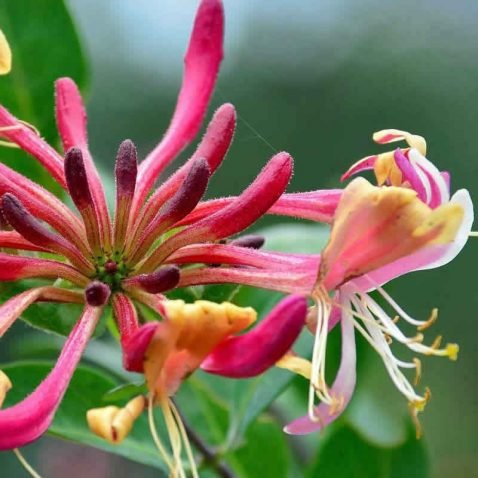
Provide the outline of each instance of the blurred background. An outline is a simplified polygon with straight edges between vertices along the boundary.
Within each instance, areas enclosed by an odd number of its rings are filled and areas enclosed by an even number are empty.
[[[285,149],[295,157],[295,174],[289,190],[296,191],[339,186],[338,177],[358,158],[382,150],[370,140],[373,132],[385,128],[403,129],[426,137],[429,157],[440,169],[452,171],[452,189],[465,188],[478,198],[478,27],[478,5],[477,1],[415,0],[388,1],[370,0],[311,0],[270,2],[225,0],[226,22],[225,58],[209,116],[222,102],[233,102],[239,113],[238,130],[226,163],[214,177],[207,195],[216,196],[238,193],[247,185],[271,155]],[[112,176],[115,153],[120,142],[127,137],[134,140],[142,157],[158,142],[168,125],[180,82],[183,56],[198,1],[156,0],[119,1],[69,0],[67,4],[79,34],[91,73],[87,97],[91,149],[106,175]],[[433,398],[422,418],[425,444],[430,453],[431,477],[478,477],[478,339],[477,288],[478,243],[472,239],[460,256],[444,269],[416,273],[396,281],[389,289],[396,300],[414,316],[427,317],[432,307],[439,307],[440,318],[432,331],[460,344],[459,362],[425,358],[423,382],[432,388]],[[46,477],[157,476],[157,472],[117,459],[112,460],[104,453],[45,438],[29,455],[43,456],[41,468]],[[383,408],[389,405],[406,414],[406,402],[392,388],[378,358],[372,355],[358,375]],[[0,464],[10,467],[7,476],[25,476],[11,456],[1,453]],[[380,420],[380,414],[370,412],[369,420]],[[83,466],[69,467],[72,457]],[[42,18],[36,18],[39,31],[42,27]],[[41,50],[39,57],[53,53]]]

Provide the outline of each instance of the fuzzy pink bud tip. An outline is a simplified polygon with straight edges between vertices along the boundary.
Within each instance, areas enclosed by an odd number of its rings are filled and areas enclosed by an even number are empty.
[[[119,197],[126,196],[132,196],[134,193],[136,183],[137,171],[137,153],[135,145],[131,140],[127,139],[121,143],[117,155],[116,160],[115,173],[116,177],[117,193]]]
[[[260,235],[251,234],[249,235],[245,235],[236,239],[231,241],[230,244],[235,246],[248,248],[255,249],[260,249],[264,245],[265,241],[265,237]]]
[[[178,283],[180,279],[180,269],[176,266],[164,266],[151,274],[144,274],[137,277],[137,282],[140,287],[147,292],[154,294],[160,293],[174,288]]]
[[[65,161],[64,166],[67,185],[72,199],[80,211],[88,207],[89,207],[93,204],[82,153],[79,148],[73,147],[68,150],[65,156]]]
[[[86,287],[85,292],[85,297],[86,301],[90,306],[99,307],[105,305],[108,301],[111,294],[111,291],[108,285],[99,281],[93,281]]]

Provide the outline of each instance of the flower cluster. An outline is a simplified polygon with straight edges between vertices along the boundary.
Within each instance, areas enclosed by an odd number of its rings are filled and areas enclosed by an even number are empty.
[[[411,271],[438,267],[452,260],[465,245],[473,222],[473,208],[468,192],[462,189],[450,196],[450,177],[427,160],[425,139],[396,129],[377,132],[373,139],[380,144],[406,140],[409,147],[364,158],[343,175],[343,181],[366,170],[374,170],[377,186],[359,176],[342,189],[285,193],[294,166],[291,156],[284,152],[274,155],[240,196],[202,201],[209,179],[223,161],[232,140],[235,126],[235,107],[225,103],[215,112],[199,145],[189,160],[156,189],[154,184],[167,167],[198,133],[212,93],[222,57],[223,11],[220,0],[203,0],[198,10],[185,61],[184,78],[170,127],[157,147],[138,165],[135,145],[127,139],[119,147],[115,165],[116,193],[114,215],[110,215],[102,183],[88,148],[85,111],[79,91],[72,79],[60,78],[56,84],[56,120],[65,153],[63,157],[41,139],[35,130],[0,106],[0,134],[4,142],[18,146],[39,161],[71,198],[77,213],[39,185],[0,163],[1,212],[4,226],[0,233],[0,281],[15,281],[30,278],[52,279],[52,285],[36,287],[15,296],[0,306],[0,337],[32,303],[43,301],[84,304],[83,312],[63,347],[55,367],[34,392],[18,404],[0,411],[0,449],[13,449],[35,440],[48,429],[82,354],[106,306],[111,305],[119,332],[125,370],[143,373],[149,390],[148,397],[135,397],[123,408],[109,407],[90,410],[87,419],[92,431],[114,444],[122,441],[145,408],[161,407],[171,440],[172,457],[153,430],[153,437],[173,475],[184,476],[180,454],[184,445],[194,476],[198,476],[180,415],[171,399],[187,376],[197,369],[234,378],[254,377],[275,365],[303,375],[309,380],[308,413],[285,427],[288,433],[299,434],[319,430],[342,414],[354,391],[356,362],[355,331],[359,332],[380,356],[393,382],[408,401],[414,419],[424,407],[430,392],[418,393],[403,371],[413,369],[419,381],[421,360],[402,361],[392,353],[392,341],[403,345],[417,354],[445,356],[456,360],[458,345],[441,346],[439,339],[425,346],[423,332],[438,316],[435,309],[428,320],[421,321],[409,316],[382,287],[386,282]],[[238,235],[266,213],[289,216],[331,225],[327,247],[313,255],[261,251],[262,237]],[[236,283],[288,293],[259,324],[249,329],[258,314],[251,308],[203,301],[187,304],[179,300],[169,300],[165,293],[175,288],[217,283]],[[330,387],[325,378],[328,332],[340,322],[343,357],[335,380]],[[293,344],[304,327],[315,335],[311,360],[293,353]],[[136,305],[142,304],[155,311],[162,320],[140,323]],[[12,384],[4,373],[0,371],[0,405]],[[408,337],[398,325],[399,319],[417,328],[417,334]],[[371,294],[374,290],[388,306],[384,308]]]

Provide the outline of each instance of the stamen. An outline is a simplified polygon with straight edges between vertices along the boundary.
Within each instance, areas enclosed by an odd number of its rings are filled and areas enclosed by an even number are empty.
[[[169,400],[169,405],[172,411],[178,427],[185,447],[193,478],[199,478],[199,476],[193,453],[191,447],[188,435],[186,430],[182,421],[181,415],[172,401],[173,400]]]
[[[470,231],[469,233],[469,237],[478,237],[478,231]]]
[[[429,319],[422,324],[423,325],[418,326],[418,330],[421,331],[425,330],[435,323],[438,317],[438,310],[439,309],[435,308],[433,309],[432,310]]]
[[[421,378],[422,370],[422,366],[421,361],[417,358],[413,358],[413,362],[415,363],[415,367],[416,369],[415,374],[414,385],[417,386],[419,385]]]
[[[27,461],[21,453],[17,447],[13,451],[19,461],[28,473],[34,478],[41,478],[41,477],[33,468]]]
[[[156,429],[154,421],[153,409],[154,407],[154,399],[153,394],[150,393],[148,397],[148,422],[152,437],[155,444],[162,458],[170,470],[173,471],[173,461],[171,457],[167,452],[164,446],[161,441]]]
[[[413,401],[409,402],[409,408],[412,419],[416,429],[416,439],[420,439],[422,435],[422,427],[420,422],[418,418],[418,413],[422,412],[427,404],[431,397],[431,393],[428,387],[425,390],[424,396],[421,400]]]

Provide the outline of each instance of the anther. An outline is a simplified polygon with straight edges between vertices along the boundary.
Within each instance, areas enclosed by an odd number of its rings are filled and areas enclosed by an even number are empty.
[[[111,289],[105,283],[95,280],[88,285],[85,290],[85,298],[87,303],[91,306],[98,307],[102,306],[106,304],[111,294]]]
[[[413,362],[415,363],[415,374],[414,385],[417,387],[421,379],[422,370],[422,366],[421,361],[417,358],[413,358]]]

